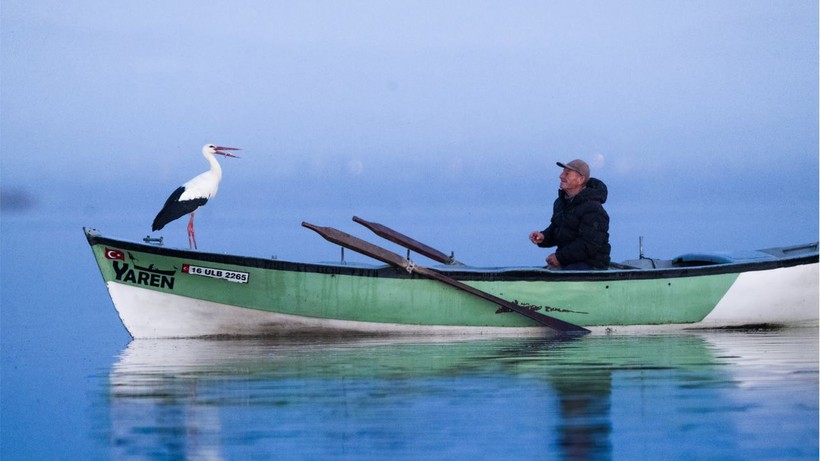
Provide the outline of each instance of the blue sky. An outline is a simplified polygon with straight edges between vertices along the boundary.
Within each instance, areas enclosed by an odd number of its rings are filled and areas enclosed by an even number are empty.
[[[516,232],[510,255],[543,257],[525,242],[528,231],[545,226],[557,185],[557,160],[586,159],[610,188],[614,256],[633,256],[637,234],[648,234],[659,248],[701,244],[707,249],[761,247],[818,239],[818,6],[816,1],[433,1],[175,2],[31,1],[8,0],[2,3],[1,158],[0,181],[4,190],[27,191],[42,209],[71,207],[75,196],[87,207],[118,211],[118,221],[140,238],[166,196],[175,187],[208,167],[198,152],[208,142],[242,148],[242,159],[222,161],[225,174],[220,193],[198,221],[198,236],[217,217],[256,213],[280,214],[296,229],[301,218],[341,227],[337,217],[373,212],[367,217],[446,246],[474,248]],[[184,239],[184,223],[171,231]],[[339,214],[322,214],[319,204]]]

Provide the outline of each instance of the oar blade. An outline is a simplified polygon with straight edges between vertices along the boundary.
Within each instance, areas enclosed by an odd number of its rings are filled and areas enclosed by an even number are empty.
[[[399,245],[416,252],[433,260],[441,263],[450,265],[456,263],[453,258],[438,250],[416,240],[408,236],[381,224],[368,221],[354,215],[353,221],[363,225],[379,236]]]
[[[525,316],[541,324],[560,331],[567,334],[586,334],[590,332],[588,329],[541,313],[526,307],[511,302],[447,276],[439,272],[423,267],[415,266],[414,272],[434,279],[481,298]]]

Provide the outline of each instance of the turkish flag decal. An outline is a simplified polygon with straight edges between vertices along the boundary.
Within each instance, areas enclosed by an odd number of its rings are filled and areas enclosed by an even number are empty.
[[[125,256],[123,252],[122,251],[108,248],[106,248],[105,251],[105,257],[110,260],[120,260],[124,261],[125,260]]]

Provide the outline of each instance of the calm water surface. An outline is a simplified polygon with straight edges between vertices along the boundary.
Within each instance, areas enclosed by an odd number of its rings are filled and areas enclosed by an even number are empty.
[[[817,457],[817,333],[815,329],[771,332],[728,332],[649,336],[598,336],[569,341],[537,339],[493,339],[444,342],[437,338],[274,341],[134,341],[123,350],[107,374],[98,376],[99,398],[92,402],[95,414],[107,414],[94,429],[100,443],[107,444],[115,458],[266,459],[812,459]]]
[[[818,328],[758,331],[723,331],[631,336],[599,335],[564,342],[540,338],[412,338],[307,338],[284,340],[205,341],[199,340],[131,341],[119,322],[80,228],[99,219],[99,212],[90,216],[6,218],[2,222],[2,302],[0,320],[0,456],[3,460],[26,459],[400,459],[818,459]],[[103,229],[125,236],[113,218]]]

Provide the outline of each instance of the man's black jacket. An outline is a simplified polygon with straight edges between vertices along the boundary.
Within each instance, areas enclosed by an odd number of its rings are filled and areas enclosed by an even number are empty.
[[[553,215],[549,226],[543,231],[544,239],[538,246],[543,247],[557,247],[556,256],[563,267],[573,263],[586,263],[597,269],[607,269],[610,263],[609,224],[609,217],[603,206],[607,198],[607,187],[603,182],[595,178],[590,178],[585,187],[574,198],[567,198],[566,193],[561,190],[553,206]]]

